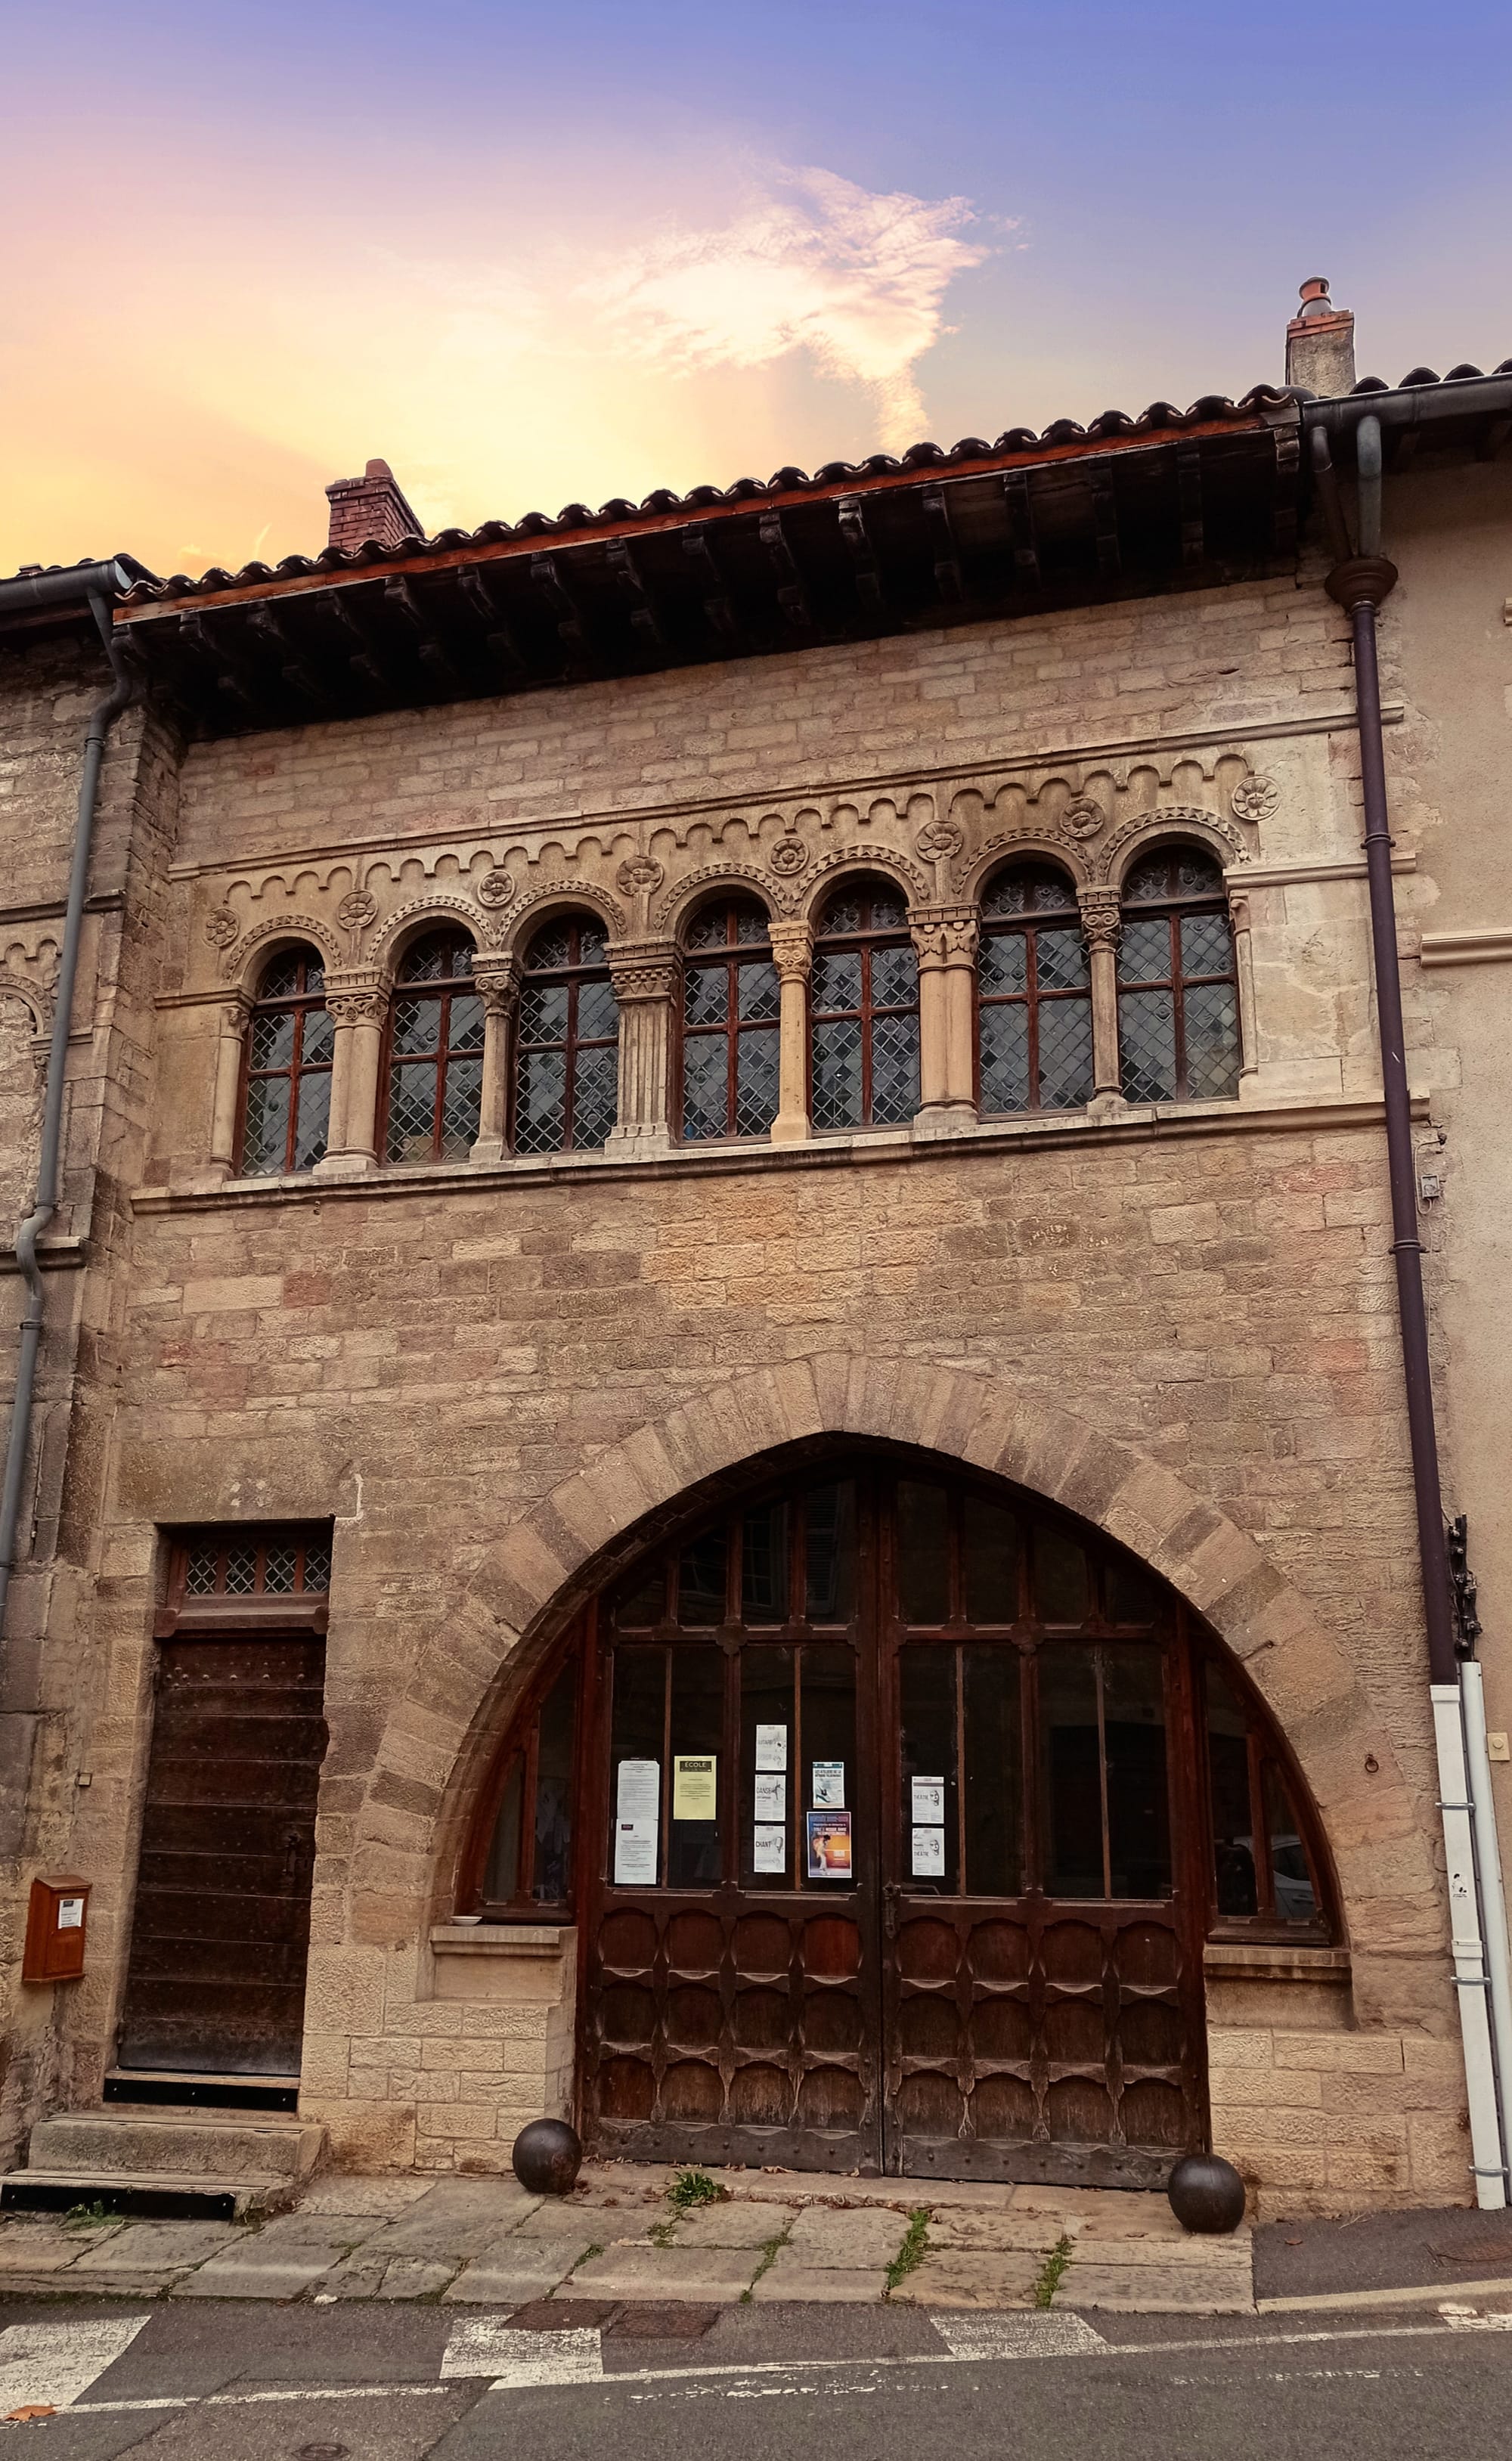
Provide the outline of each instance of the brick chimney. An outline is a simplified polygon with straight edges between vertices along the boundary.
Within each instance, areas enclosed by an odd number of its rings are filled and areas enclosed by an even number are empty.
[[[1348,394],[1355,384],[1355,370],[1352,311],[1335,309],[1330,297],[1327,278],[1314,277],[1301,285],[1301,308],[1287,329],[1286,381],[1324,398]]]
[[[406,538],[424,538],[423,526],[409,504],[385,460],[369,460],[363,477],[333,482],[325,489],[330,505],[329,546],[351,551],[372,541],[386,548],[396,548]]]

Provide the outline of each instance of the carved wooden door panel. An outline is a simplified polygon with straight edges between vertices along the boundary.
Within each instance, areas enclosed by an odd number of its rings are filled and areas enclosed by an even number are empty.
[[[1175,2155],[1203,2143],[1203,2010],[1198,1888],[1177,1858],[1191,1827],[1184,1794],[1185,1660],[1164,1598],[1121,1559],[1094,1560],[1067,1530],[965,1487],[900,1480],[882,1570],[884,1657],[896,1759],[884,1830],[886,2168],[900,2173],[1137,2186],[1159,2184]]]

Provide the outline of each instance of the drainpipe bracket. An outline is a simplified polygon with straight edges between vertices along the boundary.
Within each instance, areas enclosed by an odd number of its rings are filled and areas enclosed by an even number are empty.
[[[1329,595],[1349,611],[1363,603],[1378,608],[1395,586],[1398,578],[1397,567],[1381,555],[1356,555],[1335,565],[1327,576],[1324,585]]]

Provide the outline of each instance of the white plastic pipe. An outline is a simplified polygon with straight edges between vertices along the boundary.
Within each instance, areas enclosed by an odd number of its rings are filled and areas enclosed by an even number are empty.
[[[1485,1970],[1476,1882],[1473,1822],[1468,1793],[1466,1756],[1459,1684],[1452,1682],[1429,1686],[1434,1719],[1452,1931],[1452,1952],[1465,2069],[1477,2205],[1484,2209],[1501,2209],[1507,2201],[1491,2041],[1488,1978]]]
[[[1487,1741],[1481,1665],[1467,1659],[1460,1669],[1463,1722],[1480,1900],[1480,1908],[1503,2161],[1512,2158],[1512,1964],[1509,1954],[1505,1898]]]

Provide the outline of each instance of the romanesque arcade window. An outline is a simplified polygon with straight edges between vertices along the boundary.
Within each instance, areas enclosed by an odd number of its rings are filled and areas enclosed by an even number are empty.
[[[864,879],[849,881],[828,900],[816,931],[811,988],[811,1116],[816,1131],[905,1124],[914,1117],[920,1102],[920,1026],[918,968],[904,896],[885,881]]]
[[[1233,946],[1222,870],[1210,855],[1189,846],[1170,846],[1144,856],[1133,867],[1122,887],[1123,916],[1118,964],[1121,1092],[1130,1102],[1216,1100],[1237,1096],[1241,1059],[1238,997]]]
[[[309,1168],[325,1157],[329,1126],[334,1022],[326,1008],[323,962],[313,950],[294,949],[278,953],[264,971],[249,1026],[243,1099],[240,1170],[245,1177],[282,1174]]]
[[[1326,1940],[1330,1933],[1318,1873],[1319,1856],[1300,1804],[1300,1791],[1285,1766],[1270,1723],[1257,1702],[1243,1698],[1238,1684],[1215,1657],[1203,1657],[1201,1667],[1213,1859],[1210,1909],[1212,1927],[1218,1934],[1283,1936],[1289,1931]]]
[[[464,931],[442,930],[412,943],[401,961],[390,1017],[386,1160],[403,1163],[464,1160],[479,1130],[484,1029],[484,1004],[472,984],[473,944]]]
[[[514,1107],[514,1147],[521,1155],[602,1148],[616,1120],[619,1018],[603,926],[590,915],[566,915],[544,924],[530,943],[524,956],[517,1039]]]
[[[581,1678],[581,1653],[575,1644],[519,1722],[492,1790],[493,1815],[485,1850],[474,1882],[480,1901],[495,1913],[569,1912],[573,1894],[573,1826]]]
[[[982,900],[977,979],[978,1006],[979,1105],[984,1115],[1078,1107],[1089,1102],[1093,1089],[1093,1030],[1089,962],[1074,888],[1067,877],[1047,866],[1021,866],[996,875]]]
[[[778,1108],[779,984],[770,949],[768,916],[754,899],[729,899],[705,909],[693,921],[686,936],[681,1059],[681,1133],[684,1141],[765,1136]]]

